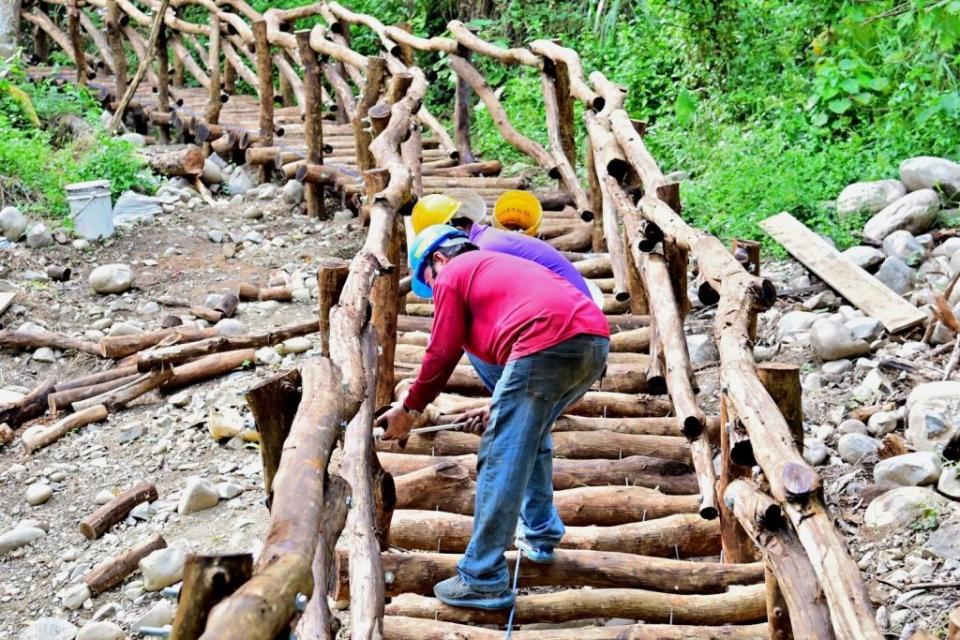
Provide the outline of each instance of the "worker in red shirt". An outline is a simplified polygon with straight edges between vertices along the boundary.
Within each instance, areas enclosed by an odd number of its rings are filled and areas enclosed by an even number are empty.
[[[418,296],[435,299],[433,331],[419,373],[404,399],[379,418],[387,439],[405,439],[421,411],[438,396],[466,349],[488,362],[505,366],[495,387],[478,453],[476,498],[472,538],[458,566],[458,574],[435,585],[434,594],[445,604],[486,609],[509,608],[514,603],[504,553],[511,541],[533,562],[548,563],[554,559],[553,550],[564,534],[564,527],[553,504],[551,427],[558,416],[585,393],[601,375],[609,348],[609,327],[602,311],[565,279],[534,262],[506,254],[478,250],[463,232],[448,225],[434,225],[419,233],[410,247],[412,286]]]

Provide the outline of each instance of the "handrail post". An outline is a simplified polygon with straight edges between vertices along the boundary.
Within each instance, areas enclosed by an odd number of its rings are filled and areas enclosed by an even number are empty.
[[[470,104],[471,86],[453,69],[456,77],[454,115],[456,148],[459,153],[459,164],[468,164],[476,161],[472,151],[470,137]],[[461,54],[463,58],[469,62],[471,57],[471,51],[464,49]]]
[[[127,64],[120,29],[120,15],[117,0],[107,0],[105,23],[107,38],[115,64],[114,74],[115,80],[115,95],[118,100],[126,92],[127,82]]]
[[[219,123],[219,116],[222,104],[221,100],[220,49],[220,20],[218,14],[212,13],[209,18],[208,61],[207,65],[209,78],[208,93],[208,102],[204,117],[208,125],[215,125]],[[212,151],[210,142],[204,142],[204,150],[206,155],[210,155]]]
[[[252,28],[255,43],[257,72],[259,83],[259,141],[258,146],[265,147],[273,146],[274,126],[274,97],[272,71],[272,63],[267,32],[267,23],[261,20],[253,23]],[[259,169],[259,182],[264,183],[270,180],[270,164],[260,164]]]
[[[323,165],[322,106],[320,76],[320,63],[316,53],[309,45],[309,29],[295,33],[305,75],[304,88],[305,97],[304,102],[305,135],[307,148],[307,164],[312,165]],[[325,206],[323,200],[323,190],[320,184],[308,182],[305,185],[305,196],[308,215],[326,220]]]
[[[158,113],[170,113],[169,76],[168,35],[168,29],[161,19],[156,45],[156,56],[158,67],[157,78],[158,82],[157,91]],[[169,121],[158,125],[161,143],[167,145],[170,141],[170,128]]]
[[[74,60],[77,70],[77,83],[82,86],[86,86],[87,82],[87,72],[85,52],[83,46],[80,33],[79,6],[79,0],[67,0],[68,31],[74,55]]]

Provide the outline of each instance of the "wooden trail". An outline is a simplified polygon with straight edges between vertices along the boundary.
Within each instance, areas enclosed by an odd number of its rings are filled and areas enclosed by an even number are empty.
[[[61,19],[57,0],[25,6],[21,17],[36,34],[34,78],[84,83],[114,112],[129,86],[132,97],[118,117],[129,128],[159,140],[186,143],[255,169],[257,180],[304,182],[308,214],[325,219],[324,198],[337,197],[368,225],[367,240],[349,264],[320,263],[320,333],[327,352],[297,369],[266,380],[247,394],[260,434],[271,521],[262,552],[252,569],[213,589],[209,569],[190,572],[179,604],[205,618],[205,625],[179,625],[176,637],[272,639],[294,627],[301,638],[334,638],[337,624],[327,606],[326,592],[349,610],[351,638],[502,638],[506,615],[447,608],[431,597],[433,583],[450,575],[470,536],[478,438],[466,434],[438,433],[412,437],[405,450],[372,440],[373,413],[402,393],[417,370],[431,328],[432,302],[415,299],[404,280],[410,207],[425,194],[472,188],[489,207],[506,190],[528,187],[527,178],[502,176],[498,158],[480,158],[471,148],[471,109],[482,102],[502,137],[557,184],[536,191],[546,211],[539,236],[566,254],[601,290],[614,336],[608,376],[557,424],[554,479],[557,506],[569,525],[554,567],[521,564],[520,587],[549,587],[518,599],[519,638],[813,638],[878,640],[881,636],[859,572],[823,503],[819,476],[801,457],[798,368],[756,366],[751,349],[757,314],[777,299],[772,284],[760,277],[758,247],[750,272],[716,239],[682,221],[679,185],[667,181],[643,142],[645,126],[623,110],[626,93],[597,70],[585,76],[578,53],[551,40],[508,49],[482,40],[459,21],[450,22],[445,36],[424,37],[330,1],[260,14],[243,1],[180,0],[154,21],[158,0],[69,0],[78,12]],[[685,345],[689,259],[697,261],[701,296],[718,304],[716,326],[722,391],[720,417],[705,415]],[[475,63],[482,55],[501,64],[531,66],[542,78],[547,147],[519,133]],[[424,425],[456,422],[462,413],[489,401],[489,394],[469,366],[462,365],[424,416]],[[450,63],[456,82],[451,130],[423,105],[432,87],[418,62],[428,52]],[[571,632],[525,629],[526,624],[587,619],[597,624]],[[42,66],[51,42],[77,62],[76,71]],[[382,48],[374,57],[351,49],[352,35],[371,30]],[[215,344],[186,345],[153,357],[183,357],[223,350]],[[639,621],[620,629],[601,626],[613,616]],[[297,19],[320,17],[313,29],[296,31]],[[186,21],[184,7],[195,7],[206,21]],[[342,448],[336,474],[326,469],[338,446]],[[142,63],[138,73],[125,67],[130,52]],[[576,130],[586,131],[586,149],[574,147]],[[103,33],[90,20],[94,12],[105,16]],[[576,102],[583,105],[583,121],[574,118]]]

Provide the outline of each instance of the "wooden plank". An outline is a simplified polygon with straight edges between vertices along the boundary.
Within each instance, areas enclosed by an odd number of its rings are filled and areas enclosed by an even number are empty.
[[[834,289],[847,300],[865,313],[880,321],[890,333],[895,333],[922,323],[926,318],[921,311],[864,270],[843,258],[835,248],[788,213],[783,212],[760,222],[760,226],[795,258]]]
[[[2,315],[12,303],[12,302],[16,295],[16,292],[0,292],[0,315]]]

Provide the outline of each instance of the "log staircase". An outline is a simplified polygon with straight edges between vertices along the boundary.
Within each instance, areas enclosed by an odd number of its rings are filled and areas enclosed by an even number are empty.
[[[586,77],[577,52],[549,40],[509,49],[482,40],[462,23],[450,22],[447,36],[422,37],[331,1],[260,14],[242,0],[43,0],[23,7],[23,21],[35,33],[33,78],[85,84],[133,129],[159,140],[202,145],[205,152],[258,167],[259,180],[301,180],[310,214],[325,219],[324,197],[338,197],[367,223],[366,242],[350,263],[319,261],[319,324],[325,355],[264,381],[247,395],[259,429],[271,526],[251,576],[231,577],[224,557],[192,557],[171,636],[212,638],[338,637],[327,594],[350,614],[344,637],[405,639],[502,638],[508,614],[447,607],[431,597],[433,583],[451,575],[470,537],[478,437],[454,431],[412,437],[405,448],[372,439],[374,411],[394,399],[415,375],[430,333],[432,304],[414,297],[403,275],[411,205],[423,194],[473,188],[491,205],[503,190],[530,187],[528,177],[501,177],[497,158],[476,158],[470,143],[471,111],[480,100],[504,139],[558,185],[537,190],[547,212],[541,234],[601,288],[613,336],[608,376],[555,425],[555,500],[568,530],[552,566],[521,562],[514,638],[529,640],[572,638],[696,639],[825,638],[868,640],[881,638],[859,571],[825,507],[819,477],[803,457],[798,369],[787,365],[756,365],[751,352],[757,313],[773,304],[777,293],[759,274],[759,246],[739,242],[731,253],[718,240],[682,221],[678,184],[667,181],[643,143],[644,125],[623,110],[625,91],[596,70]],[[717,305],[715,331],[720,353],[721,400],[715,416],[703,411],[684,336],[690,257],[695,263],[701,301]],[[511,124],[497,94],[473,62],[481,56],[505,65],[528,67],[542,79],[547,147],[523,135]],[[424,418],[429,425],[456,422],[460,414],[487,401],[487,393],[465,359]],[[424,105],[430,86],[420,66],[447,60],[456,78],[451,135]],[[358,30],[373,31],[380,50],[367,56],[350,47]],[[73,60],[76,68],[44,66],[52,42]],[[131,84],[127,59],[137,58],[144,83]],[[535,626],[580,621],[578,629]],[[583,153],[575,147],[576,130],[585,132]]]

